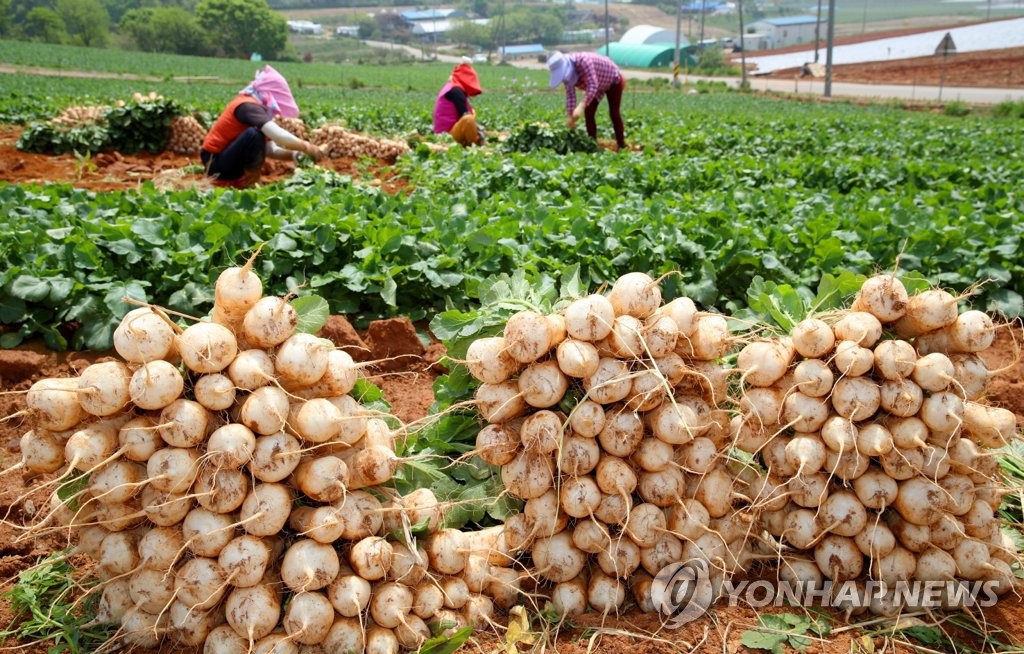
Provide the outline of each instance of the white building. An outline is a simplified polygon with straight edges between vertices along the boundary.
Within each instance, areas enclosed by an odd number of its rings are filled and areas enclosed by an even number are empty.
[[[291,20],[287,22],[289,30],[294,33],[303,34],[319,35],[323,34],[323,28],[321,24],[303,20]]]
[[[750,24],[749,28],[758,34],[764,35],[766,48],[771,49],[814,42],[817,22],[817,16],[806,15],[765,19]],[[825,33],[824,22],[822,22],[819,37],[823,38]],[[747,45],[748,49],[754,49]]]
[[[639,45],[644,44],[661,44],[666,43],[674,45],[676,37],[675,31],[671,30],[649,25],[637,25],[626,31],[618,41],[622,43]],[[681,35],[680,38],[680,45],[683,46],[689,45],[688,39]]]

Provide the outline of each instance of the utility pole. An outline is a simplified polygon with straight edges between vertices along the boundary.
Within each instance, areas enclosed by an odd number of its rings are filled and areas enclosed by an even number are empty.
[[[867,0],[864,0],[863,12],[862,23],[862,34],[866,32],[867,8]]]
[[[741,88],[746,89],[748,85],[747,76],[747,72],[745,62],[745,56],[746,50],[744,40],[744,34],[745,30],[744,26],[743,7],[743,0],[737,0],[738,4],[740,37],[741,65],[741,76],[742,74]]]
[[[834,34],[835,8],[836,0],[829,0],[829,9],[827,33],[826,68],[824,95],[826,97],[831,97]]]
[[[677,0],[676,24],[674,57],[673,64],[673,75],[672,86],[678,88],[680,85],[680,67],[681,27],[681,17],[682,9],[681,0]]]
[[[606,51],[606,55],[610,57],[610,39],[609,32],[610,28],[609,15],[609,0],[605,0],[605,31]]]
[[[815,44],[814,63],[819,63],[820,30],[822,5],[822,0],[818,0],[817,7],[817,18],[815,28]]]
[[[705,16],[706,12],[706,0],[701,0],[701,13],[699,33],[699,44],[697,45],[702,46],[704,39]]]
[[[987,2],[986,15],[986,20],[989,20],[991,15],[991,8],[992,0],[988,0]]]

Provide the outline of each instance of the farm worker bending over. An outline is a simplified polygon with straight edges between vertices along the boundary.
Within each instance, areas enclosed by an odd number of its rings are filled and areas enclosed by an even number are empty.
[[[268,65],[257,73],[254,81],[244,89],[228,104],[204,139],[200,154],[208,176],[213,178],[215,185],[242,188],[250,186],[258,180],[266,156],[276,159],[293,160],[302,152],[318,160],[324,155],[320,148],[295,136],[273,121],[276,116],[291,118],[298,116],[299,111],[286,80],[274,69]]]
[[[443,86],[438,94],[434,109],[434,133],[450,132],[457,142],[464,146],[481,144],[484,140],[483,130],[476,123],[475,112],[469,101],[469,97],[479,95],[482,91],[478,77],[469,58],[463,56],[462,63],[455,66],[447,83]]]
[[[592,139],[597,139],[596,112],[601,99],[607,94],[609,112],[619,150],[626,148],[623,123],[620,112],[622,97],[626,82],[618,67],[610,58],[595,53],[581,52],[566,54],[555,51],[546,60],[550,73],[550,89],[564,83],[566,91],[566,110],[569,115],[568,126],[574,129],[581,116],[585,116],[587,133]],[[576,88],[586,91],[583,104],[577,105]]]

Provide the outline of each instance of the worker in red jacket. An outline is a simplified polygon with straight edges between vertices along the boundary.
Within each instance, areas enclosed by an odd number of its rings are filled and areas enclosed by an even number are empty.
[[[483,130],[476,122],[476,113],[470,103],[469,98],[483,93],[480,82],[469,58],[463,57],[461,63],[455,66],[449,79],[439,92],[435,104],[433,118],[434,122],[433,131],[437,134],[446,132],[451,133],[454,139],[462,145],[481,144],[484,140]]]
[[[323,157],[323,151],[317,146],[290,133],[275,122],[277,116],[289,118],[298,117],[299,111],[286,80],[269,65],[258,72],[253,82],[239,93],[225,108],[204,139],[200,153],[207,174],[215,185],[245,188],[257,182],[266,156],[282,160],[294,160],[301,152],[317,160]]]
[[[564,83],[566,91],[566,110],[569,116],[568,125],[573,129],[581,117],[585,117],[587,133],[592,138],[597,139],[596,112],[600,101],[607,95],[609,111],[617,145],[620,150],[625,148],[624,127],[620,111],[623,93],[626,84],[624,76],[614,62],[609,57],[589,52],[580,52],[565,54],[555,51],[548,56],[547,63],[550,73],[550,89]],[[576,89],[585,90],[584,103],[577,104]]]

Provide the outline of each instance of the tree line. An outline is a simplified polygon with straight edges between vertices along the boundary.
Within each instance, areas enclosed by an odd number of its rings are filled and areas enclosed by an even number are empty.
[[[271,9],[265,0],[0,0],[0,37],[22,40],[100,47],[115,45],[144,51],[209,56],[246,57],[255,52],[269,59],[276,59],[286,50],[288,32],[285,18]]]

